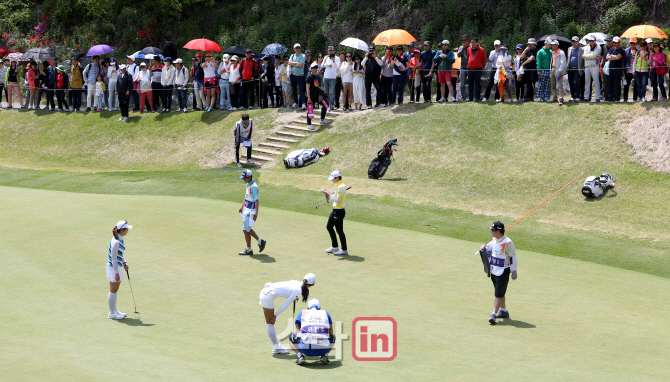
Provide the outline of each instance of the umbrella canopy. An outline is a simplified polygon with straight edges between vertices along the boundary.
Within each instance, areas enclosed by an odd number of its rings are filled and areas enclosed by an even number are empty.
[[[159,49],[155,47],[147,47],[141,50],[141,52],[145,54],[162,54],[162,51]]]
[[[200,39],[195,39],[188,42],[184,47],[185,49],[201,51],[206,51],[219,52],[223,50],[216,42],[206,39],[202,38]]]
[[[247,48],[243,46],[232,46],[228,48],[223,52],[223,53],[239,55],[244,56]],[[252,49],[252,55],[254,56],[257,54],[255,54]]]
[[[407,44],[418,40],[406,31],[401,29],[391,29],[382,32],[375,37],[372,43],[379,45],[402,45]]]
[[[161,60],[165,60],[165,57],[161,54],[146,54],[141,57],[147,60],[152,60],[157,57],[161,59]]]
[[[365,42],[359,39],[351,37],[344,40],[338,45],[340,45],[356,49],[365,51],[367,52],[369,47],[368,46]]]
[[[11,53],[8,55],[7,55],[5,59],[8,61],[18,61],[16,62],[23,61],[27,61],[28,59],[23,57],[23,55],[22,53],[14,52],[16,53]]]
[[[586,39],[587,36],[593,36],[595,39],[597,44],[600,45],[605,45],[606,43],[605,38],[607,38],[607,35],[602,33],[596,32],[592,33],[590,33],[586,35],[580,40],[580,44],[585,45],[587,44]]]
[[[630,38],[634,37],[641,38],[660,38],[667,39],[668,37],[661,29],[652,25],[637,25],[639,26],[634,26],[626,30],[620,37]]]
[[[129,56],[133,57],[133,59],[144,58],[145,58],[145,54],[140,51],[138,51]]]
[[[49,49],[43,48],[35,48],[28,50],[25,54],[24,52],[23,58],[28,59],[33,59],[37,61],[41,61],[55,59],[56,57],[55,53]]]
[[[101,44],[102,45],[97,45],[92,47],[87,53],[86,56],[89,57],[97,55],[102,55],[114,52],[116,51],[111,47],[107,45]]]
[[[262,54],[273,55],[280,55],[283,53],[287,52],[289,50],[283,45],[278,43],[274,43],[268,45],[263,49]]]

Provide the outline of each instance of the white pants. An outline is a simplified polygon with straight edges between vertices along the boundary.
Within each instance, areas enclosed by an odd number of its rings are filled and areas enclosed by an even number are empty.
[[[108,94],[109,94],[108,99],[108,107],[111,108],[118,108],[119,104],[118,98],[116,94],[116,89],[117,81],[110,81],[109,83]]]
[[[585,76],[585,89],[584,98],[587,99],[589,98],[591,89],[590,82],[593,77],[594,87],[595,87],[594,96],[596,100],[600,100],[600,74],[598,66],[592,66],[584,68]]]
[[[204,93],[203,86],[196,82],[195,81],[193,85],[194,87],[194,94],[195,98],[193,104],[195,107],[197,103],[198,108],[202,110],[204,105],[206,104],[206,99]]]
[[[93,108],[95,107],[96,97],[95,95],[96,91],[96,87],[95,82],[92,84],[87,84],[87,96],[86,100],[87,108]]]

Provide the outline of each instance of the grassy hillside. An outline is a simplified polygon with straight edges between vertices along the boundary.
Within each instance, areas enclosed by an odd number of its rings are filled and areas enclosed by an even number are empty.
[[[297,147],[331,147],[332,153],[314,165],[298,170],[285,170],[282,165],[270,164],[255,173],[264,188],[264,197],[268,206],[308,213],[322,213],[313,208],[323,199],[316,190],[330,186],[325,176],[333,169],[342,170],[347,184],[353,186],[347,219],[471,240],[481,240],[481,230],[494,219],[501,219],[508,225],[581,172],[588,176],[610,171],[618,182],[615,190],[596,200],[585,200],[579,192],[583,178],[557,196],[510,232],[518,246],[545,253],[596,262],[668,277],[670,271],[656,264],[667,259],[670,239],[665,229],[670,176],[654,172],[633,162],[633,154],[621,136],[621,121],[642,109],[637,105],[582,105],[559,109],[558,105],[483,105],[460,104],[427,106],[407,105],[389,110],[344,115]],[[222,171],[198,170],[205,164],[232,162],[232,124],[240,113],[228,114],[143,115],[126,124],[97,116],[51,114],[36,116],[28,112],[3,112],[0,121],[1,185],[82,192],[190,196],[239,201],[240,186],[235,167],[223,167]],[[385,180],[367,180],[367,166],[385,140],[398,137],[400,145],[398,153],[399,177],[392,166]],[[255,110],[251,117],[258,119],[257,140],[267,133],[282,113]],[[57,126],[67,123],[67,134]],[[164,166],[174,171],[156,171]],[[122,126],[120,133],[109,133]],[[43,126],[38,129],[18,126]]]

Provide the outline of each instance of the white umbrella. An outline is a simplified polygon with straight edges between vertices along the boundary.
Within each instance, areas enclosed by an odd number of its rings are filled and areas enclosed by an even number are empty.
[[[348,38],[344,40],[339,44],[341,45],[368,52],[368,45],[363,41],[359,39],[355,38]]]
[[[606,39],[607,35],[602,33],[596,32],[592,33],[590,33],[585,36],[580,40],[580,44],[585,45],[587,44],[586,39],[587,36],[592,36],[595,38],[596,42],[598,45],[602,45],[606,44],[605,37]]]

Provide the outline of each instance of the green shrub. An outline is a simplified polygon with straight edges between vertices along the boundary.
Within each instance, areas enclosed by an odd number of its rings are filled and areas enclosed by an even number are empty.
[[[573,9],[566,7],[561,7],[556,14],[556,24],[558,28],[563,28],[570,23],[574,23],[575,17],[575,13]]]
[[[621,25],[632,25],[638,23],[641,19],[642,13],[639,7],[631,0],[627,0],[620,5],[616,7],[608,9],[604,16],[600,20],[600,24],[602,28],[603,32],[607,32],[611,34],[619,33],[621,29]]]

